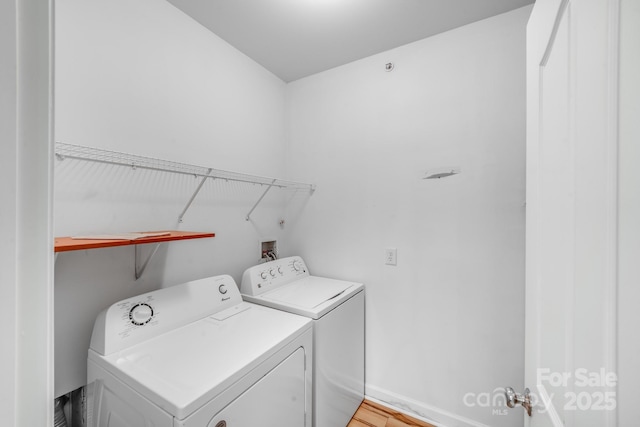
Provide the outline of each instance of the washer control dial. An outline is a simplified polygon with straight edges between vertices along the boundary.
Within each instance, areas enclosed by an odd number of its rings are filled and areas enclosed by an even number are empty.
[[[222,283],[219,287],[219,292],[224,295],[225,294],[227,293],[227,289],[225,285],[223,284]]]
[[[294,260],[293,263],[293,269],[296,271],[300,271],[301,267],[301,264],[299,260]]]
[[[273,268],[269,270],[269,275],[270,273],[271,277],[275,277],[276,275],[275,271]]]
[[[262,279],[266,279],[267,278],[267,274],[266,272],[262,272],[260,275],[260,276]]]
[[[132,323],[139,326],[148,323],[152,319],[154,314],[153,309],[149,304],[145,303],[139,303],[132,307],[129,313],[129,318]]]

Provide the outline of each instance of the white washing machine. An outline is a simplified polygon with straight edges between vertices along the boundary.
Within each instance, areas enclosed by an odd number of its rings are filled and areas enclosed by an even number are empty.
[[[346,427],[364,397],[364,286],[358,283],[311,276],[301,257],[289,257],[254,266],[244,272],[240,289],[244,300],[311,318],[314,324],[313,358],[313,418],[315,427]]]
[[[237,285],[230,276],[216,276],[162,289],[118,302],[101,313],[95,323],[88,356],[89,401],[87,415],[90,427],[244,427],[259,426],[282,427],[312,426],[312,322],[307,318],[242,301]]]

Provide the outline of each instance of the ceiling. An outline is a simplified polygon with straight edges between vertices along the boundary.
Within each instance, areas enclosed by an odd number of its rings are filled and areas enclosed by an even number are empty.
[[[533,3],[533,0],[167,0],[220,37],[286,82],[295,80],[458,27]]]

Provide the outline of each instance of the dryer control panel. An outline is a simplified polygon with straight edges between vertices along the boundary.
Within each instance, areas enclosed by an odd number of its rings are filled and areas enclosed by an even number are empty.
[[[106,309],[96,319],[91,339],[90,348],[102,355],[107,355],[187,324],[225,311],[243,302],[238,287],[232,277],[225,275],[205,278],[146,293],[117,302]]]
[[[308,268],[300,256],[294,256],[268,262],[251,267],[244,272],[241,285],[241,293],[247,295],[256,296],[268,291],[287,284],[293,281],[309,276]]]

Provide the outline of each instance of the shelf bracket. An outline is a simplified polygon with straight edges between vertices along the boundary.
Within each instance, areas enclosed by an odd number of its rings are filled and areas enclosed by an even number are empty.
[[[145,270],[149,262],[154,256],[159,248],[162,242],[160,243],[156,243],[155,246],[150,254],[142,264],[140,264],[141,259],[140,246],[142,245],[135,245],[135,279],[137,280],[141,277]]]
[[[269,183],[267,188],[251,209],[246,216],[245,220],[248,221],[250,220],[250,216],[256,208],[260,202],[261,202],[268,192],[274,185],[277,180],[278,179],[273,179],[270,185]]]
[[[189,208],[200,191],[204,184],[207,179],[211,177],[211,173],[213,172],[213,168],[209,168],[206,175],[204,176],[203,177],[195,191],[189,200],[181,213],[178,218],[179,223],[183,223],[183,218]]]

